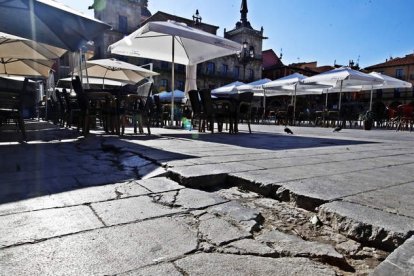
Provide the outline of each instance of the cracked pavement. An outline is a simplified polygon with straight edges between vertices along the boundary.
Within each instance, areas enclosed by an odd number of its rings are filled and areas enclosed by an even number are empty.
[[[280,126],[253,126],[253,134],[242,133],[238,135],[204,134],[180,130],[153,129],[153,136],[127,135],[123,137],[107,136],[97,133],[83,139],[65,130],[66,139],[55,139],[59,132],[50,134],[42,141],[24,144],[0,143],[1,162],[0,225],[0,275],[278,275],[401,275],[413,273],[413,240],[414,222],[412,197],[414,193],[414,165],[412,133],[383,130],[367,131],[347,129],[337,135],[324,128],[294,128],[295,136],[285,136]]]

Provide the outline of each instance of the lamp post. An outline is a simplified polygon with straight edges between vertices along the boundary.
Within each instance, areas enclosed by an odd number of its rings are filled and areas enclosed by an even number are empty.
[[[192,16],[193,18],[194,25],[199,25],[201,23],[202,19],[202,18],[199,13],[198,9],[196,9],[196,13]]]
[[[255,53],[254,48],[253,46],[249,46],[249,43],[246,41],[244,41],[242,45],[242,49],[237,54],[237,56],[239,63],[243,65],[243,81],[246,81],[246,75],[245,77],[246,71],[246,65],[255,58]]]

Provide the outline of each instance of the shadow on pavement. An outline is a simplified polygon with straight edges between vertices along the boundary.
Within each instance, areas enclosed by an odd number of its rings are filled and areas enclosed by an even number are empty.
[[[232,145],[248,148],[272,150],[282,150],[306,148],[319,147],[324,147],[353,145],[373,143],[372,141],[354,140],[338,139],[315,137],[296,136],[271,133],[265,133],[239,133],[236,135],[232,135],[219,133],[195,135],[190,133],[186,134],[173,134],[163,135],[166,137],[195,140]]]

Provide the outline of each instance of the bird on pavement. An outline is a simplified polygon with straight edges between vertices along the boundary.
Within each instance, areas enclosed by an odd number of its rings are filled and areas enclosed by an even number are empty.
[[[293,134],[293,132],[287,127],[285,127],[284,129],[284,133],[285,132],[288,134]]]
[[[341,126],[336,126],[338,127],[334,128],[333,132],[337,132],[341,131],[343,127]]]

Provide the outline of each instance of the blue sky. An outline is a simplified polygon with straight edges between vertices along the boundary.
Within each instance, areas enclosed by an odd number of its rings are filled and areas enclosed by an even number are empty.
[[[264,27],[264,33],[268,38],[264,43],[263,49],[273,49],[278,55],[283,48],[283,63],[288,64],[294,62],[318,61],[318,65],[333,65],[334,61],[338,64],[347,64],[350,59],[359,60],[362,67],[384,62],[386,58],[406,55],[414,52],[414,22],[413,18],[414,6],[414,0],[248,0],[248,19],[256,30]],[[149,10],[153,13],[159,10],[179,16],[190,18],[198,8],[203,22],[214,25],[219,26],[218,35],[223,36],[224,27],[228,30],[232,29],[240,18],[240,0],[149,0]],[[57,0],[77,10],[93,15],[87,8],[94,0]]]

